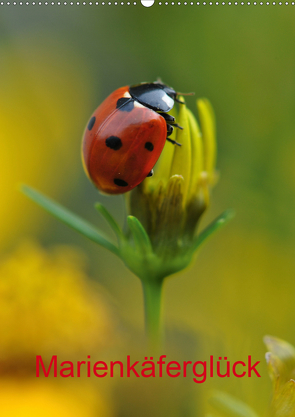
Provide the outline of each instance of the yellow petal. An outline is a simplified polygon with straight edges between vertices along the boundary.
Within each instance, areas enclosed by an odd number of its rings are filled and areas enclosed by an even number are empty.
[[[190,128],[191,142],[191,159],[192,163],[191,168],[191,173],[189,189],[189,199],[196,190],[196,186],[201,178],[201,174],[204,168],[203,151],[203,146],[201,133],[197,122],[192,112],[187,108],[188,119]]]
[[[268,371],[271,381],[272,381],[274,390],[276,390],[279,385],[280,381],[279,382],[280,376],[283,372],[284,374],[284,365],[280,359],[277,356],[270,352],[267,352],[265,356],[266,361],[267,363]]]
[[[268,350],[278,357],[286,366],[289,371],[293,370],[295,367],[295,349],[292,345],[285,341],[275,337],[269,336],[265,336],[264,338],[264,342]]]
[[[281,391],[274,398],[272,402],[271,408],[272,414],[277,417],[294,417],[295,413],[295,384],[294,380],[291,380],[286,383]]]
[[[190,183],[191,169],[191,143],[190,128],[189,124],[188,113],[185,104],[181,104],[180,106],[178,118],[178,124],[183,127],[183,130],[177,129],[176,136],[176,141],[180,143],[183,146],[174,145],[175,147],[174,155],[170,172],[170,176],[178,175],[182,176],[184,180],[183,197],[183,203],[185,204],[187,197]],[[179,99],[183,101],[182,97]]]
[[[210,103],[207,99],[198,99],[197,102],[203,138],[204,152],[204,168],[208,173],[209,179],[214,178],[214,174],[216,161],[216,135],[215,118],[213,109]]]
[[[159,159],[155,167],[155,175],[152,177],[145,180],[145,184],[150,190],[154,190],[156,187],[158,182],[162,181],[164,185],[167,183],[170,177],[171,164],[172,164],[175,148],[175,146],[167,141]],[[175,118],[178,123],[177,117],[177,113],[175,107],[168,113]],[[176,127],[170,137],[170,138],[174,140],[176,139]]]

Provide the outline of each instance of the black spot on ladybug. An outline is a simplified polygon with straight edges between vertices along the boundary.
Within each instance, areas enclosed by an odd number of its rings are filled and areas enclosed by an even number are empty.
[[[119,99],[118,100],[116,104],[116,108],[120,110],[121,111],[129,112],[133,110],[134,106],[134,100],[130,98],[123,97]]]
[[[146,142],[145,145],[145,149],[147,149],[149,151],[153,151],[154,147],[154,145],[150,142]]]
[[[95,123],[96,119],[96,118],[94,115],[90,120],[87,127],[89,131],[91,131]]]
[[[122,146],[122,142],[120,138],[116,136],[111,136],[107,138],[105,142],[107,147],[108,147],[114,150],[119,150]]]
[[[115,178],[114,181],[115,184],[119,186],[125,187],[128,186],[128,183],[125,181],[124,180]]]

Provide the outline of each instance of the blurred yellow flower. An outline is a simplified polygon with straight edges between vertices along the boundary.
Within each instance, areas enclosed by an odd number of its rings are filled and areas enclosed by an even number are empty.
[[[2,258],[0,262],[0,332],[1,336],[0,351],[0,372],[5,373],[25,372],[30,374],[35,372],[36,355],[51,356],[56,353],[69,358],[76,354],[82,356],[107,346],[112,342],[114,325],[110,310],[104,297],[96,289],[94,284],[90,284],[84,271],[83,258],[81,253],[69,247],[57,247],[48,252],[42,249],[39,245],[27,242],[22,244],[15,252]]]
[[[46,380],[20,379],[19,381],[2,379],[0,382],[0,393],[1,415],[7,417],[53,417],[96,417],[100,416],[107,417],[111,417],[114,415],[110,402],[105,400],[100,393],[92,386],[81,381],[78,386],[66,386]]]
[[[265,336],[264,341],[269,351],[266,354],[266,362],[267,360],[269,374],[273,384],[273,393],[269,413],[269,417],[294,417],[295,415],[295,348],[285,341],[271,336]]]

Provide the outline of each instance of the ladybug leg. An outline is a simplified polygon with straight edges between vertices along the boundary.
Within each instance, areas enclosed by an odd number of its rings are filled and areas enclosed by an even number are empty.
[[[176,140],[171,139],[168,137],[167,136],[166,140],[175,145],[182,146],[180,143],[175,141]]]
[[[174,130],[173,126],[167,123],[167,136],[170,136],[173,132],[173,128]]]
[[[173,144],[175,145],[176,144],[179,146],[181,146],[181,144],[172,139],[171,139],[168,137],[172,134],[173,130],[173,126],[167,123],[167,136],[166,140],[167,140]]]
[[[160,114],[165,120],[165,121],[169,123],[172,122],[172,123],[175,122],[175,118],[169,114],[164,112],[160,112],[157,114]]]
[[[179,125],[176,123],[172,123],[171,125],[182,130],[183,130],[183,127]]]
[[[169,129],[168,125],[169,125],[182,129],[184,128],[180,126],[176,123],[175,122],[175,118],[169,114],[163,112],[159,112],[159,114],[163,117],[164,117],[165,120],[167,124],[167,130],[169,133]]]
[[[169,124],[167,122],[167,136],[170,136],[172,134],[174,127],[179,128],[179,129],[183,130],[183,127],[178,125],[177,123]]]

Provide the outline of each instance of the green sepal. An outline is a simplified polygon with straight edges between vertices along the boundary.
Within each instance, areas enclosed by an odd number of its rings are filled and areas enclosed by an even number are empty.
[[[127,218],[127,222],[130,229],[132,233],[135,245],[136,248],[144,253],[151,253],[152,251],[152,247],[149,236],[147,234],[145,230],[145,229],[141,223],[136,217],[132,216],[128,216]]]
[[[246,404],[230,395],[224,392],[214,391],[212,395],[209,400],[209,403],[220,413],[225,417],[259,417],[257,413],[250,407]]]
[[[234,217],[235,213],[235,211],[231,209],[228,209],[219,216],[203,231],[194,239],[192,246],[192,251],[194,252],[210,237],[221,228],[225,225]]]
[[[118,238],[120,241],[120,239],[124,239],[124,236],[121,229],[116,221],[106,208],[100,203],[96,203],[95,205],[95,209],[100,212],[100,213],[104,218],[107,222]]]
[[[107,249],[116,255],[120,257],[119,249],[111,242],[98,230],[94,226],[62,206],[58,203],[42,194],[36,190],[26,185],[22,185],[20,189],[24,194],[51,214],[58,219],[67,225],[83,235]]]

